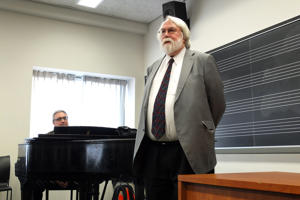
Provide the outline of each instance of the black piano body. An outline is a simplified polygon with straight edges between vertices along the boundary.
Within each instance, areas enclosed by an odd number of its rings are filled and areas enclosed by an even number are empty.
[[[21,184],[21,194],[22,200],[29,200],[34,199],[33,194],[36,189],[42,187],[48,183],[58,180],[63,181],[67,181],[71,183],[77,183],[80,193],[80,200],[98,199],[98,191],[95,191],[103,181],[113,180],[130,181],[132,178],[132,161],[136,130],[124,127],[117,128],[93,127],[56,127],[53,134],[41,134],[36,138],[26,139],[24,144],[19,144],[18,149],[18,159],[15,165],[15,173]]]

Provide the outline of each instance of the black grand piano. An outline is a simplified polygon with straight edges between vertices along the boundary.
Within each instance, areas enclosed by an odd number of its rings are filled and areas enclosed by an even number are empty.
[[[54,134],[40,134],[37,138],[25,139],[25,143],[18,146],[18,159],[15,165],[15,174],[18,178],[21,184],[21,196],[22,200],[34,200],[34,193],[37,188],[46,187],[48,183],[58,180],[76,184],[77,190],[79,190],[79,199],[82,200],[98,199],[99,184],[105,181],[105,186],[100,199],[103,199],[108,180],[125,181],[131,181],[132,175],[132,161],[136,130],[125,127],[114,128],[98,127],[70,126],[68,127],[55,127]]]

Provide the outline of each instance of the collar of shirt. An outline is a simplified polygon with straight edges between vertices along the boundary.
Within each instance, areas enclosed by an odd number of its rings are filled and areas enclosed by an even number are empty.
[[[174,61],[175,64],[177,65],[182,64],[182,63],[186,50],[185,46],[177,55],[173,57]],[[171,58],[169,55],[166,55],[165,60],[168,62]]]

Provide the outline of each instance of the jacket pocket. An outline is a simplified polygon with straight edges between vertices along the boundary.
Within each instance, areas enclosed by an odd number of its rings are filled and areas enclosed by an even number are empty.
[[[203,126],[209,131],[207,132],[214,134],[215,130],[215,126],[213,122],[211,121],[202,121]]]

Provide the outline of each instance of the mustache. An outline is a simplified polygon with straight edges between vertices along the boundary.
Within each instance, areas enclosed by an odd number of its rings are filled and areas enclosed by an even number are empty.
[[[172,42],[170,43],[174,44],[174,40],[170,38],[164,38],[163,40],[162,38],[162,42],[163,46],[166,42]]]

